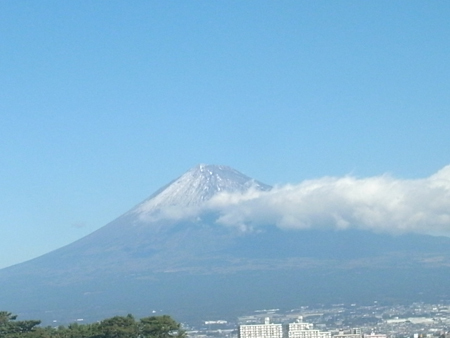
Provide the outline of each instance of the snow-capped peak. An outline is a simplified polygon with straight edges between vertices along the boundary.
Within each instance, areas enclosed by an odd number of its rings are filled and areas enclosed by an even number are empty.
[[[172,208],[177,207],[183,208],[188,207],[201,207],[203,203],[207,201],[217,194],[222,192],[235,193],[241,193],[246,191],[251,188],[262,190],[269,190],[270,186],[261,183],[227,166],[217,165],[210,165],[200,164],[188,171],[177,179],[161,189],[135,208],[133,212],[146,214],[168,207]]]

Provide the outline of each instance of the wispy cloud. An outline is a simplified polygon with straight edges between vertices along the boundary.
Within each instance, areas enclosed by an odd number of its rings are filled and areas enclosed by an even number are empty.
[[[450,235],[450,166],[447,166],[428,178],[411,180],[398,179],[387,175],[365,178],[358,178],[350,176],[340,177],[326,177],[319,179],[305,181],[299,184],[279,186],[268,192],[252,190],[244,194],[220,194],[208,202],[208,209],[220,212],[219,223],[230,226],[237,226],[244,229],[252,229],[264,224],[274,224],[281,228],[304,229],[324,227],[342,229],[354,228],[393,233],[414,232],[441,235]]]
[[[72,224],[71,223],[71,227],[76,228],[84,228],[88,225],[84,222],[77,222]]]

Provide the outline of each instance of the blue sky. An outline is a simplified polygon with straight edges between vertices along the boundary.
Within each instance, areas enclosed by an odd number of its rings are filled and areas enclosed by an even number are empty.
[[[0,267],[11,265],[37,256],[71,242],[108,223],[193,166],[199,163],[225,164],[269,184],[297,183],[326,176],[372,177],[386,173],[404,180],[428,177],[449,164],[450,96],[450,2],[444,1],[138,1],[0,1],[0,136],[0,204]]]

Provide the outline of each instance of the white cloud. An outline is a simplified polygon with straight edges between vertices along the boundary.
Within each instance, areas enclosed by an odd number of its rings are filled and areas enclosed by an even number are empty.
[[[231,194],[223,193],[216,196],[208,202],[208,208],[221,214],[218,222],[225,225],[251,229],[263,224],[275,224],[281,228],[302,229],[324,227],[344,229],[351,228],[367,229],[372,231],[394,233],[413,232],[440,235],[450,235],[450,166],[446,166],[435,174],[425,179],[407,180],[397,179],[388,175],[366,178],[358,178],[350,176],[340,177],[326,177],[319,179],[305,181],[296,185],[279,186],[268,192],[252,190],[244,194]]]

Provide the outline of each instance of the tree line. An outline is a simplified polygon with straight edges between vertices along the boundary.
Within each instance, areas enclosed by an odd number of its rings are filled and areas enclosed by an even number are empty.
[[[178,323],[168,315],[145,317],[137,320],[130,314],[126,316],[117,316],[105,319],[96,323],[86,324],[73,323],[67,326],[49,327],[40,327],[41,320],[16,320],[18,316],[6,311],[0,311],[0,338],[186,338],[186,333]]]

